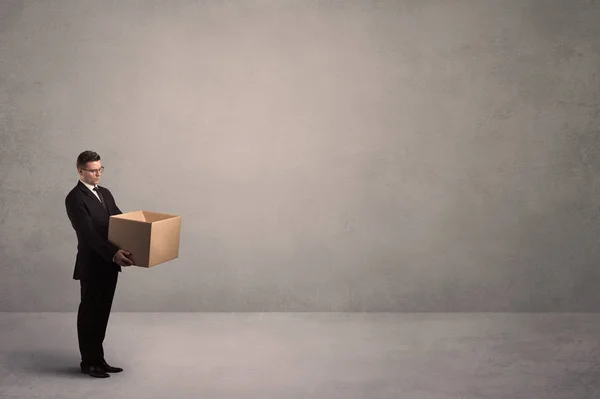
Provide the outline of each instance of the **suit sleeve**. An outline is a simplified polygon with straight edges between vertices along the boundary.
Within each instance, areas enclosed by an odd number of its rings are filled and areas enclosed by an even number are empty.
[[[107,262],[113,262],[114,256],[119,249],[118,247],[104,239],[100,236],[93,227],[91,218],[84,204],[75,197],[73,196],[68,196],[65,201],[66,210],[69,218],[74,229],[81,234],[86,244],[87,244],[102,256]]]
[[[116,203],[116,201],[113,196],[110,190],[106,189],[105,192],[111,198],[112,202],[114,205],[116,212],[116,213],[114,214],[119,215],[123,213],[120,209]]]

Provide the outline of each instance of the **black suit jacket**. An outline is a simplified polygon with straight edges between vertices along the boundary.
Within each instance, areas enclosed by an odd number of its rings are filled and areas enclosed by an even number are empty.
[[[108,241],[108,231],[110,215],[122,214],[109,190],[103,187],[97,186],[108,208],[108,212],[95,195],[80,181],[68,194],[65,200],[66,212],[76,233],[78,241],[76,262],[72,279],[81,280],[99,278],[120,272],[122,268],[111,260],[119,248]]]

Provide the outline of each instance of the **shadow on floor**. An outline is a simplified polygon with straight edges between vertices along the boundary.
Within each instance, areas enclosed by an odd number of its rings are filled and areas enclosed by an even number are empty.
[[[20,351],[18,352],[10,352],[8,355],[7,363],[11,369],[29,372],[39,374],[50,374],[66,376],[84,376],[81,372],[79,365],[80,360],[77,355],[61,352]]]

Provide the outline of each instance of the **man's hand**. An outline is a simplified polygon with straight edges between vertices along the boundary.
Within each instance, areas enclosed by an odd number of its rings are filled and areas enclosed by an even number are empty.
[[[120,249],[115,255],[115,263],[116,263],[120,266],[121,266],[125,267],[133,265],[133,261],[127,257],[132,255],[132,254],[124,250]]]

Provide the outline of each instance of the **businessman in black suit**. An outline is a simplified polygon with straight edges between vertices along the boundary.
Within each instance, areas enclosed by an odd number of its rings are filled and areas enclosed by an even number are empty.
[[[78,239],[78,248],[73,278],[80,281],[81,293],[81,301],[78,308],[77,325],[79,347],[81,355],[80,371],[93,377],[104,378],[109,377],[109,373],[122,372],[122,368],[109,366],[104,358],[103,344],[119,273],[123,267],[132,265],[131,254],[108,241],[109,216],[123,213],[118,207],[111,193],[107,188],[98,186],[103,169],[99,155],[91,151],[84,151],[77,157],[77,167],[79,178],[77,185],[67,194],[65,201],[66,211]]]

